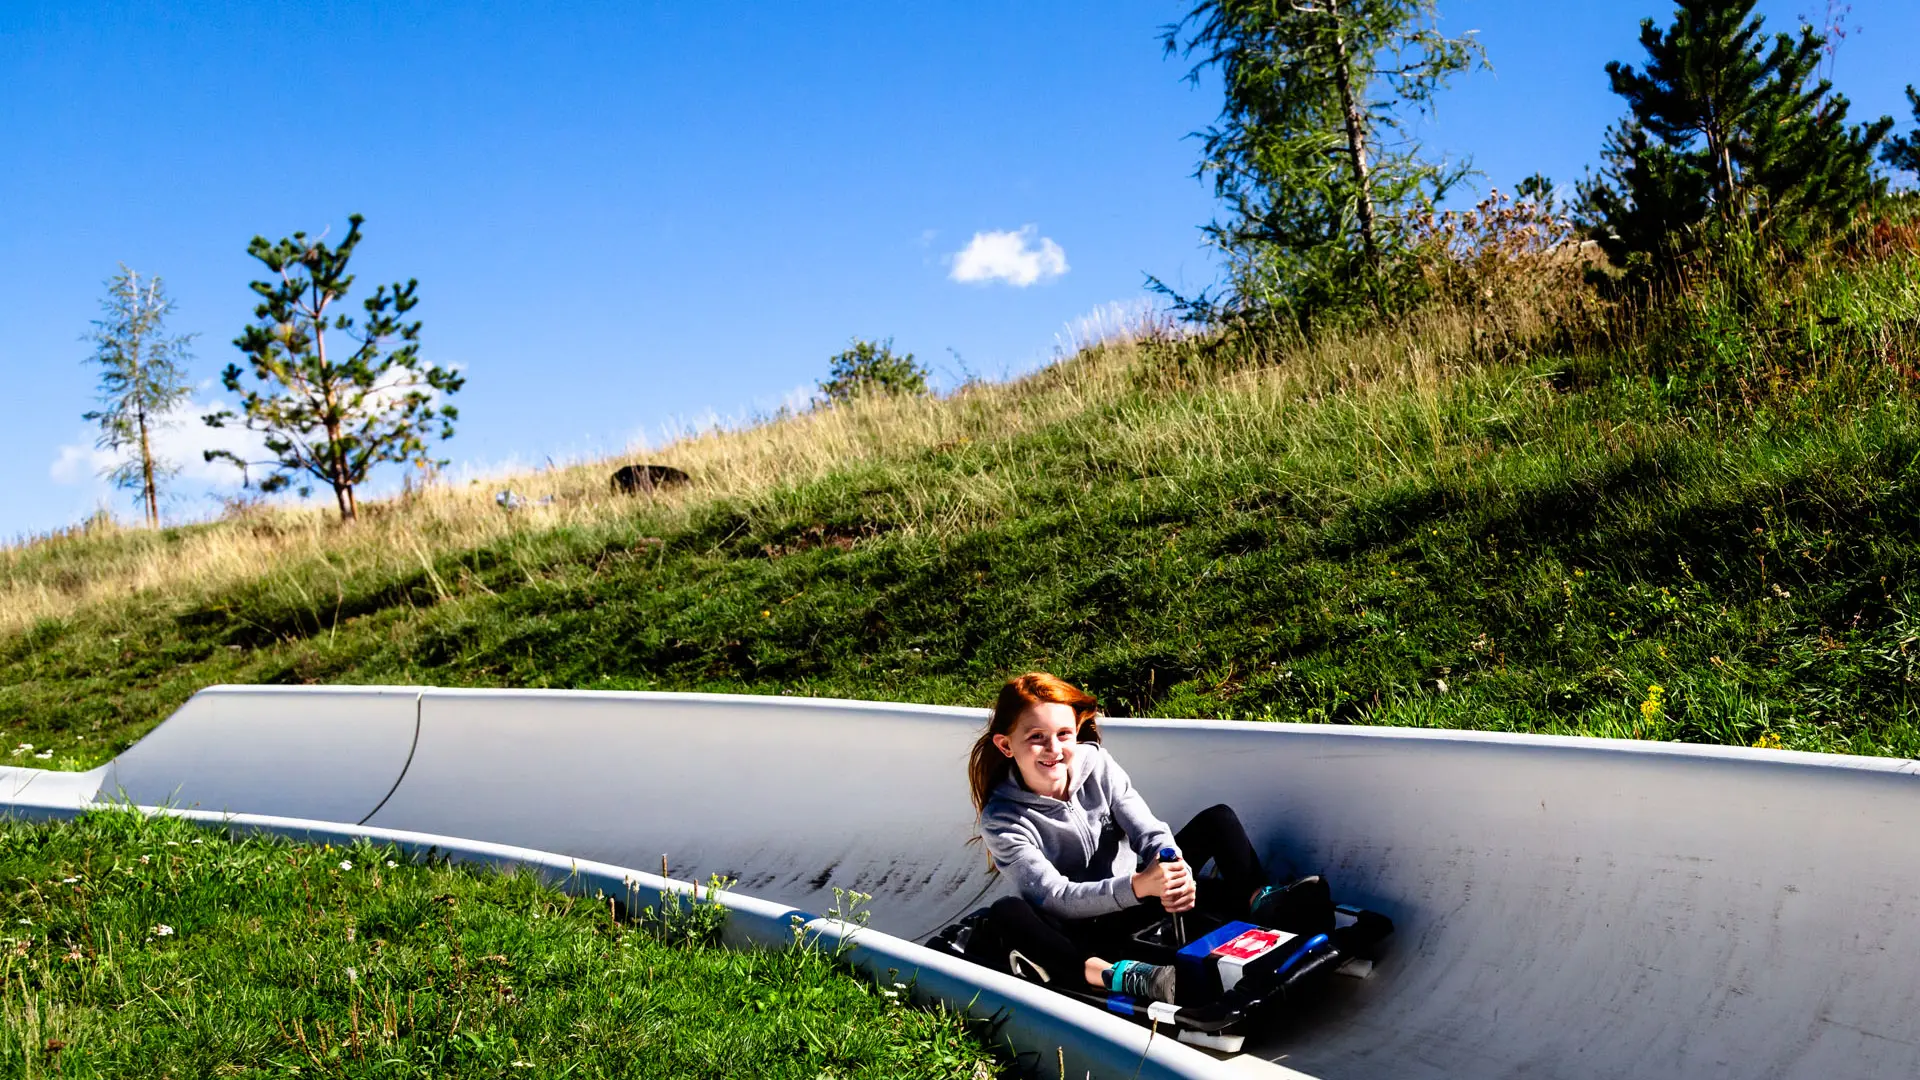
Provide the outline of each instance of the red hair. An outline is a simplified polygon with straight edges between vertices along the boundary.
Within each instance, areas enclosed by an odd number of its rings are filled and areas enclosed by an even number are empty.
[[[1100,738],[1097,722],[1098,702],[1092,695],[1056,676],[1045,673],[1028,673],[1011,678],[1001,688],[985,730],[974,743],[969,760],[968,775],[976,815],[982,811],[993,790],[1006,776],[1013,765],[1012,760],[993,743],[994,736],[1009,734],[1020,716],[1034,705],[1049,703],[1063,704],[1072,708],[1075,715],[1078,741],[1098,743]]]

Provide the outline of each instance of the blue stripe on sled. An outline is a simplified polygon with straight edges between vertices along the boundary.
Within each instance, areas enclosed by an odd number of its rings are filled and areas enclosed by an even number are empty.
[[[1106,1008],[1110,1011],[1123,1016],[1132,1016],[1136,1011],[1133,1000],[1130,996],[1111,992],[1106,999]]]
[[[1205,957],[1215,949],[1243,933],[1250,930],[1261,929],[1251,924],[1237,921],[1228,923],[1216,930],[1187,944],[1178,951],[1177,956],[1191,960],[1198,960]]]

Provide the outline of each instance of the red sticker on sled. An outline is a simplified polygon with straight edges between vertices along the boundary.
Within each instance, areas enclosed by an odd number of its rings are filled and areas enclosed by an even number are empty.
[[[1243,962],[1252,960],[1277,947],[1294,936],[1282,932],[1263,929],[1250,929],[1221,945],[1212,952],[1214,956],[1233,959]]]

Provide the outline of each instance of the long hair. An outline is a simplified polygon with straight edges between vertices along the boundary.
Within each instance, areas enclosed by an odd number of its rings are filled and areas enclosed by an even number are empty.
[[[1006,777],[1014,762],[993,743],[993,736],[1009,734],[1020,715],[1033,705],[1045,703],[1063,704],[1073,708],[1076,720],[1078,741],[1097,743],[1101,740],[1097,722],[1098,702],[1093,696],[1060,678],[1046,673],[1028,673],[1011,678],[1001,688],[984,732],[976,740],[970,755],[968,775],[976,816],[981,813],[994,788]]]

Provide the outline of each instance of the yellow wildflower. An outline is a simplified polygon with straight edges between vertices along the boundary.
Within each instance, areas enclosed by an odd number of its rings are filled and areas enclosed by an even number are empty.
[[[1644,720],[1650,724],[1656,722],[1662,717],[1664,708],[1664,688],[1655,684],[1648,687],[1646,699],[1640,704],[1639,709]]]

